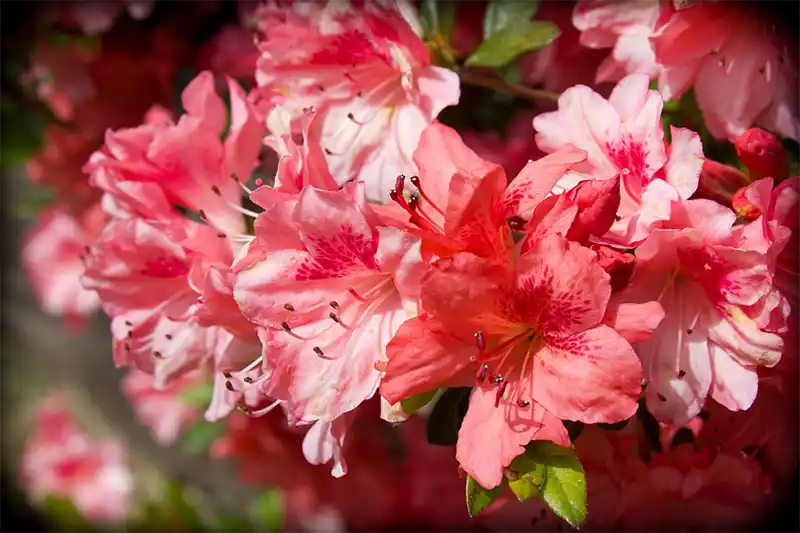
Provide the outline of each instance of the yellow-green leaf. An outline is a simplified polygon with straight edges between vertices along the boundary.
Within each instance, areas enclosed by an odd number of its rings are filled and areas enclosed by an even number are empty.
[[[554,513],[564,519],[575,528],[580,528],[585,521],[587,514],[585,473],[579,460],[572,448],[559,446],[549,441],[534,441],[528,445],[525,454],[533,463],[544,465],[544,485],[541,491],[542,497]]]
[[[535,460],[525,453],[516,458],[510,465],[509,470],[513,473],[514,479],[509,481],[509,485],[511,489],[520,501],[524,501],[536,497],[540,497],[545,486],[547,478],[547,474],[545,465]]]
[[[490,490],[485,489],[474,480],[471,476],[467,476],[466,485],[466,495],[467,509],[470,517],[475,517],[487,507],[501,494],[505,487],[506,483],[505,478],[502,484]]]
[[[409,415],[414,413],[429,403],[430,403],[438,391],[438,389],[433,389],[435,390],[415,395],[401,401],[401,405],[404,412]]]

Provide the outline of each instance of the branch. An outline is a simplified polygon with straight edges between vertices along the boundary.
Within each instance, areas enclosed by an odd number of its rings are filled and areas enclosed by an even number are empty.
[[[461,70],[459,73],[462,83],[472,85],[488,88],[496,91],[514,95],[533,101],[542,100],[557,102],[560,94],[548,91],[531,88],[523,85],[510,83],[498,78],[481,74],[473,70]]]

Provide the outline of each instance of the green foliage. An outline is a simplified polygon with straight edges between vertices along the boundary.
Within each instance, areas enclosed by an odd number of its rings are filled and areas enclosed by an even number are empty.
[[[275,532],[283,531],[284,527],[284,518],[285,512],[283,495],[278,489],[270,489],[261,494],[251,506],[251,513],[255,520],[258,531]]]
[[[466,483],[466,497],[467,509],[470,517],[474,517],[478,515],[498,497],[499,497],[505,488],[506,484],[505,478],[498,487],[488,490],[479,485],[471,476],[467,476]]]
[[[406,414],[410,415],[431,402],[438,391],[439,390],[435,389],[428,392],[415,395],[401,401],[401,407]]]
[[[454,23],[457,4],[455,1],[439,0],[422,0],[420,7],[420,14],[424,28],[427,34],[437,34],[442,38],[444,43],[449,43]]]
[[[497,68],[505,66],[523,53],[539,50],[557,38],[560,32],[557,26],[549,22],[535,21],[508,26],[495,32],[479,46],[475,52],[467,59],[465,65],[475,67],[490,67]]]
[[[467,410],[471,389],[466,387],[446,389],[434,406],[428,419],[427,430],[427,439],[430,444],[449,446],[456,444],[460,427]]]
[[[48,122],[48,117],[36,108],[17,101],[4,94],[0,99],[0,128],[2,132],[2,141],[0,145],[0,166],[4,167],[18,165],[23,163],[37,152],[41,146],[43,134]]]
[[[47,519],[60,529],[66,531],[93,531],[90,522],[87,521],[76,507],[72,500],[56,495],[47,495],[42,505],[42,510]]]
[[[530,21],[538,9],[540,4],[539,0],[529,0],[525,1],[513,0],[489,0],[484,18],[483,31],[484,39],[487,39],[499,31],[511,26],[522,24]]]
[[[210,422],[203,419],[186,429],[181,438],[181,445],[183,450],[189,454],[196,454],[205,453],[214,441],[221,437],[224,432],[224,426],[222,421]]]
[[[182,402],[188,405],[203,409],[207,408],[211,401],[213,393],[213,383],[210,381],[205,381],[192,387],[188,388],[181,392],[180,397]]]
[[[526,451],[512,462],[510,468],[515,479],[509,483],[512,490],[521,501],[540,496],[554,513],[564,519],[575,528],[580,528],[585,521],[587,514],[585,473],[579,460],[572,448],[559,446],[549,441],[533,441],[526,447]]]

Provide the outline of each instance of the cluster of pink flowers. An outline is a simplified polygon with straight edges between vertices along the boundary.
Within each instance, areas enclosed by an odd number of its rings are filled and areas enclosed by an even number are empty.
[[[378,420],[378,409],[356,416],[362,405],[380,403],[380,419],[413,427],[421,417],[405,412],[402,401],[443,388],[472,387],[449,475],[467,474],[487,491],[505,483],[511,463],[534,440],[575,448],[588,477],[589,527],[638,529],[653,521],[698,519],[698,528],[739,528],[771,507],[767,492],[788,483],[798,459],[783,448],[797,393],[798,177],[790,177],[786,153],[776,138],[754,124],[797,140],[796,75],[784,50],[746,7],[713,1],[679,10],[661,3],[580,1],[570,16],[577,41],[524,60],[541,75],[572,47],[593,55],[597,82],[618,82],[611,92],[569,84],[549,111],[526,114],[509,129],[514,144],[459,133],[436,119],[460,100],[459,74],[432,61],[415,7],[406,3],[268,2],[255,9],[257,60],[235,63],[240,70],[252,64],[256,86],[248,93],[232,77],[219,84],[210,70],[198,74],[182,92],[182,114],[154,107],[138,127],[107,129],[101,146],[82,162],[93,200],[78,218],[58,209],[42,218],[23,255],[47,311],[84,316],[99,304],[111,320],[114,363],[131,368],[125,386],[144,423],[166,444],[199,415],[174,401],[175,390],[208,379],[214,384],[205,419],[230,416],[230,434],[215,446],[217,456],[249,456],[265,481],[280,485],[284,468],[302,468],[295,453],[366,492],[375,491],[373,510],[406,506],[381,493],[379,473],[392,461],[358,441],[357,418]],[[692,88],[711,136],[735,142],[746,172],[707,159],[699,133],[662,124],[662,107]],[[518,505],[504,497],[487,511],[486,520],[513,517],[547,528],[554,518],[539,500]],[[314,469],[307,484],[294,487],[298,509],[345,508]],[[428,476],[447,476],[419,449],[407,499]],[[636,412],[654,417],[661,425],[661,451],[650,450]],[[265,149],[279,157],[274,177],[262,171]],[[571,439],[568,428],[574,421],[588,425],[581,436]],[[597,426],[631,420],[624,430],[615,433]],[[321,525],[295,524],[308,529],[336,527],[330,515]],[[733,175],[741,181],[733,188],[716,178]],[[694,444],[672,444],[688,431]]]

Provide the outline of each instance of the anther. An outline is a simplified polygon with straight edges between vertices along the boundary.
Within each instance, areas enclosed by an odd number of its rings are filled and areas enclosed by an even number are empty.
[[[616,221],[618,221],[622,220],[622,216],[620,215],[615,215],[615,217],[614,217]]]
[[[479,382],[484,382],[486,379],[488,367],[486,364],[481,364],[480,366],[476,377]]]
[[[284,305],[284,309],[285,309],[288,311],[295,311],[295,308],[290,304],[288,303]]]
[[[231,173],[230,176],[232,180],[237,182],[237,184],[240,180],[238,174],[235,173]]]
[[[170,334],[165,334],[165,338],[168,340],[172,340],[173,336]]]
[[[281,324],[281,328],[282,326],[283,330],[289,333],[291,332],[291,329],[289,325],[286,321],[284,321]]]
[[[530,401],[526,400],[517,400],[517,405],[522,408],[524,408],[530,405]]]
[[[395,186],[395,191],[396,191],[398,195],[402,195],[404,188],[404,184],[405,176],[401,174],[396,177]]]
[[[253,380],[251,377],[247,376],[246,375],[243,379],[244,382],[250,384],[254,383],[253,382]]]
[[[198,212],[199,217],[204,221],[207,219],[206,214],[203,209],[200,209]]]
[[[225,233],[220,232],[219,234],[218,232],[216,236],[219,238],[224,238],[226,237]]]
[[[334,312],[330,312],[329,314],[329,318],[331,318],[334,322],[339,323],[340,323],[340,320],[338,316]]]
[[[498,407],[499,405],[500,400],[504,394],[505,391],[508,384],[507,382],[502,382],[498,388],[495,399],[495,407]]]
[[[475,340],[480,353],[484,352],[486,348],[485,338],[482,331],[478,330],[474,335]]]
[[[223,376],[227,378],[227,379],[231,379],[232,377],[232,373],[228,371],[224,371],[226,372],[223,372]]]
[[[124,322],[126,326],[130,327],[133,326],[132,322],[127,320]]]
[[[681,369],[678,373],[677,376],[678,379],[683,379],[686,374],[686,372],[685,371]]]
[[[686,330],[687,334],[691,334],[693,333],[693,329],[691,328],[689,328]]]
[[[338,309],[339,307],[339,306],[338,302],[334,301],[330,301],[329,304],[333,309]]]
[[[232,392],[236,392],[236,390],[234,386],[231,381],[226,381],[225,383],[228,390]]]
[[[211,191],[215,194],[219,196],[221,196],[221,192],[218,186],[214,185],[211,187]]]
[[[163,354],[159,351],[153,351],[153,354],[156,358],[161,359],[163,358]]]
[[[490,378],[491,382],[496,383],[502,383],[504,382],[504,378],[499,374],[495,375]]]
[[[320,347],[316,346],[313,349],[314,352],[319,356],[323,356],[324,354],[324,352]]]
[[[325,154],[330,156],[331,154],[332,156],[332,152],[327,148],[324,148],[324,150]]]

